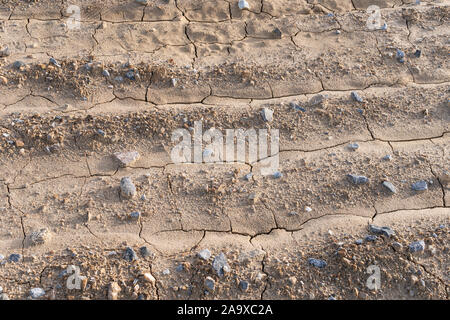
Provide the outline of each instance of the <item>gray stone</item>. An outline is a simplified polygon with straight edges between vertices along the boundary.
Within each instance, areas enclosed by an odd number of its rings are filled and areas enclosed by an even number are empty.
[[[41,297],[45,295],[45,290],[41,288],[33,288],[30,290],[30,294],[31,298],[36,299]]]
[[[314,96],[309,100],[309,104],[312,106],[314,106],[323,103],[328,97],[327,95],[319,94]]]
[[[422,240],[414,242],[412,242],[409,246],[409,248],[410,252],[414,253],[416,252],[420,252],[425,250],[425,242]]]
[[[309,258],[308,261],[309,264],[317,268],[323,268],[327,266],[327,265],[326,261],[318,259],[313,258]]]
[[[121,196],[127,199],[129,199],[133,198],[136,194],[136,188],[132,181],[130,177],[123,177],[121,180],[120,184],[120,188]]]
[[[428,189],[428,185],[426,181],[425,180],[421,180],[421,181],[416,182],[411,185],[412,190],[417,191],[426,191]]]
[[[139,259],[136,253],[131,247],[127,247],[125,250],[124,256],[123,258],[128,261],[131,262]]]
[[[353,91],[352,93],[351,91],[351,96],[353,99],[354,100],[358,102],[363,102],[363,100],[359,95],[358,93]]]
[[[348,174],[347,176],[353,184],[357,185],[364,184],[368,183],[369,179],[367,177],[363,176],[354,175],[352,174]]]
[[[136,151],[132,151],[130,152],[120,152],[114,153],[114,157],[121,167],[126,167],[131,165],[137,161],[140,157],[140,154]]]
[[[22,257],[21,254],[12,254],[10,255],[8,260],[11,262],[19,262]]]
[[[245,0],[239,0],[238,3],[239,10],[240,9],[242,10],[247,9],[247,11],[250,7],[247,1]]]
[[[392,245],[393,249],[397,252],[401,250],[403,247],[403,245],[402,244],[398,242],[394,242]]]
[[[16,69],[20,69],[19,70],[23,68],[25,65],[25,63],[21,61],[16,61],[13,63],[13,67]]]
[[[262,117],[265,122],[272,122],[273,120],[273,115],[274,111],[268,108],[263,108],[261,112]]]
[[[145,258],[149,257],[153,257],[154,255],[146,246],[142,246],[144,247],[141,247],[139,251],[140,251],[141,256]]]
[[[130,218],[136,220],[138,220],[140,218],[141,214],[140,212],[134,212],[130,213]]]
[[[211,256],[211,252],[207,249],[202,249],[204,250],[201,250],[198,254],[199,257],[204,260],[208,260]]]
[[[32,246],[40,245],[44,244],[50,240],[52,236],[50,232],[46,227],[42,229],[35,231],[33,231],[27,238],[28,244]]]
[[[382,184],[386,189],[390,191],[390,192],[395,194],[397,191],[395,187],[392,183],[388,181],[384,181]]]
[[[387,155],[383,157],[383,160],[387,161],[391,161],[392,160],[392,156],[391,155]]]
[[[216,271],[217,275],[221,277],[225,275],[224,274],[230,271],[230,268],[227,262],[227,259],[224,253],[221,253],[217,256],[216,256],[212,264],[213,269]]]
[[[215,289],[215,281],[214,279],[210,277],[206,277],[205,281],[204,282],[205,287],[208,291],[213,292]]]
[[[372,242],[377,240],[377,236],[375,235],[369,235],[365,237],[365,240],[368,242]]]
[[[376,234],[384,235],[388,237],[395,235],[395,233],[391,228],[387,227],[379,227],[371,224],[370,226],[369,224],[369,231]]]
[[[247,291],[249,287],[249,283],[246,281],[240,281],[239,286],[240,289],[245,292],[246,291]]]
[[[358,149],[359,148],[359,144],[357,143],[352,143],[348,145],[348,148],[354,151]]]

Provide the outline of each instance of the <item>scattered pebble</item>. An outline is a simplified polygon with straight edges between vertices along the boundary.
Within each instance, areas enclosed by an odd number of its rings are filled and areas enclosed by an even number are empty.
[[[239,283],[239,287],[243,292],[244,290],[244,292],[248,290],[249,286],[249,283],[246,281],[240,281]]]
[[[368,235],[365,237],[365,241],[370,242],[376,241],[378,237],[375,235]]]
[[[127,247],[125,250],[125,252],[123,258],[128,261],[131,262],[139,259],[136,253],[131,247]]]
[[[354,100],[358,102],[363,102],[363,100],[359,95],[358,93],[353,91],[352,93],[351,91],[351,96],[353,99]]]
[[[357,185],[364,184],[368,183],[369,179],[367,177],[363,176],[361,176],[357,175],[349,174],[347,176],[353,184]]]
[[[213,269],[214,269],[219,277],[221,277],[226,273],[230,271],[230,268],[227,262],[227,259],[224,253],[221,253],[217,256],[216,256],[212,264]]]
[[[45,293],[44,289],[40,288],[32,288],[30,291],[30,297],[33,299],[37,299],[45,295]]]
[[[425,249],[425,242],[422,240],[414,242],[412,242],[409,246],[409,251],[413,253],[418,252],[424,251]]]
[[[369,231],[373,233],[378,234],[384,235],[388,237],[395,235],[395,232],[390,228],[385,226],[383,227],[379,227],[371,224],[370,226],[369,224]]]
[[[411,185],[412,190],[417,191],[426,191],[428,188],[428,184],[425,180],[421,180],[421,181],[416,182]]]
[[[122,197],[129,199],[133,198],[136,194],[136,188],[132,181],[130,177],[123,177],[121,180],[120,185],[120,189]]]
[[[327,265],[326,261],[318,259],[313,258],[309,258],[308,261],[309,264],[317,268],[323,268],[327,266]]]
[[[198,254],[198,255],[201,259],[205,260],[205,261],[210,259],[211,255],[211,253],[208,249],[205,249],[201,250]]]
[[[395,187],[392,183],[388,181],[384,181],[382,184],[386,189],[390,191],[390,192],[395,194],[397,191]]]
[[[383,157],[383,160],[386,161],[391,161],[392,160],[392,156],[391,155],[387,155]]]
[[[245,0],[239,0],[238,3],[239,10],[240,9],[242,10],[247,9],[247,10],[250,9],[250,7],[247,1]]]
[[[9,262],[19,262],[22,257],[22,255],[20,254],[11,254],[9,257]]]
[[[273,175],[274,178],[277,179],[281,178],[283,175],[280,171],[276,171]]]
[[[50,240],[52,235],[51,235],[50,231],[46,228],[41,229],[36,231],[33,231],[28,237],[27,236],[29,245],[35,246],[38,245],[42,245]]]
[[[268,108],[263,108],[261,112],[262,117],[265,122],[269,122],[273,121],[273,115],[274,111]]]
[[[358,149],[359,148],[359,144],[357,143],[352,143],[348,145],[348,148],[354,151]]]
[[[210,292],[213,292],[215,289],[215,280],[211,277],[208,276],[204,281],[204,285],[206,289]]]

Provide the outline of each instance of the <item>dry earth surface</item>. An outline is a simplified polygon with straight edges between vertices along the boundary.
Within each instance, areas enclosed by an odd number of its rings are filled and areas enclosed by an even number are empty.
[[[0,299],[448,299],[450,287],[449,231],[450,225],[450,51],[450,1],[368,0],[247,0],[249,9],[240,10],[237,0],[59,0],[0,0]],[[175,164],[170,159],[172,131],[182,127],[192,131],[196,121],[202,121],[203,129],[279,129],[279,172],[268,176],[260,174],[265,159],[218,163]],[[367,6],[379,5],[384,27],[369,30]],[[377,265],[381,272],[381,288],[374,290],[366,286],[368,266]],[[80,290],[67,288],[68,266],[80,267]],[[129,177],[136,189],[123,192],[120,186],[123,177]],[[79,26],[74,28],[72,4],[81,8]],[[363,176],[354,184],[348,174]]]

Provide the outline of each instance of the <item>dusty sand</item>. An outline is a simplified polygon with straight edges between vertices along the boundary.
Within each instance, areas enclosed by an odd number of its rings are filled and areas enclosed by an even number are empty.
[[[249,10],[239,10],[237,0],[155,0],[143,5],[131,0],[91,1],[0,1],[0,299],[7,299],[117,299],[448,299],[450,280],[449,240],[450,216],[450,134],[449,1],[370,0],[248,0]],[[261,162],[174,164],[170,157],[172,132],[179,128],[191,129],[201,119],[205,129],[280,129],[279,178],[260,175]],[[378,4],[388,30],[368,30],[366,7]],[[83,279],[80,290],[67,288],[67,266],[78,266]],[[74,4],[81,8],[80,29],[69,28],[67,6]],[[366,286],[371,264],[381,269],[381,288],[374,290]],[[119,189],[122,177],[131,177],[137,192],[130,200]],[[396,235],[371,237],[369,225],[388,226]],[[223,276],[216,272],[213,261],[222,251],[228,264]],[[115,153],[134,152],[130,165],[121,164]],[[353,185],[347,174],[367,176],[366,184]],[[266,123],[260,113],[263,107],[273,111],[273,120]],[[423,250],[412,253],[409,244],[423,239]],[[411,185],[426,180],[427,191],[413,191]],[[313,267],[310,258],[326,261],[325,268]],[[135,250],[137,259],[126,260],[127,247]],[[205,260],[197,256],[205,248],[212,254]],[[396,187],[393,194],[382,183],[386,180]],[[396,56],[397,48],[406,54],[402,63]],[[363,99],[360,103],[351,97],[354,91]],[[355,151],[349,144],[359,144]]]

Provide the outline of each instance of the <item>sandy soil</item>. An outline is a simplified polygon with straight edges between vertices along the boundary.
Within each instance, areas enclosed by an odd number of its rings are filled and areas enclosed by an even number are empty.
[[[247,0],[250,9],[240,10],[237,0],[155,0],[142,4],[132,0],[62,0],[0,0],[0,299],[448,299],[450,287],[449,233],[450,223],[450,134],[449,1],[363,0]],[[174,164],[170,157],[172,132],[179,128],[191,129],[201,119],[204,129],[279,129],[279,177],[261,175],[262,160],[221,163]],[[387,29],[369,30],[367,6],[378,5]],[[381,269],[381,289],[367,287],[367,267],[375,265]],[[80,267],[81,288],[67,288],[68,266]],[[137,191],[131,199],[121,192],[121,178],[130,177]],[[71,29],[69,4],[80,6],[80,29]],[[114,154],[132,152],[138,157],[125,165]],[[348,174],[365,176],[368,182],[354,185]],[[370,226],[389,227],[395,234],[379,233]],[[273,111],[273,119],[263,119],[261,110]],[[428,185],[425,191],[413,190],[416,183]]]

